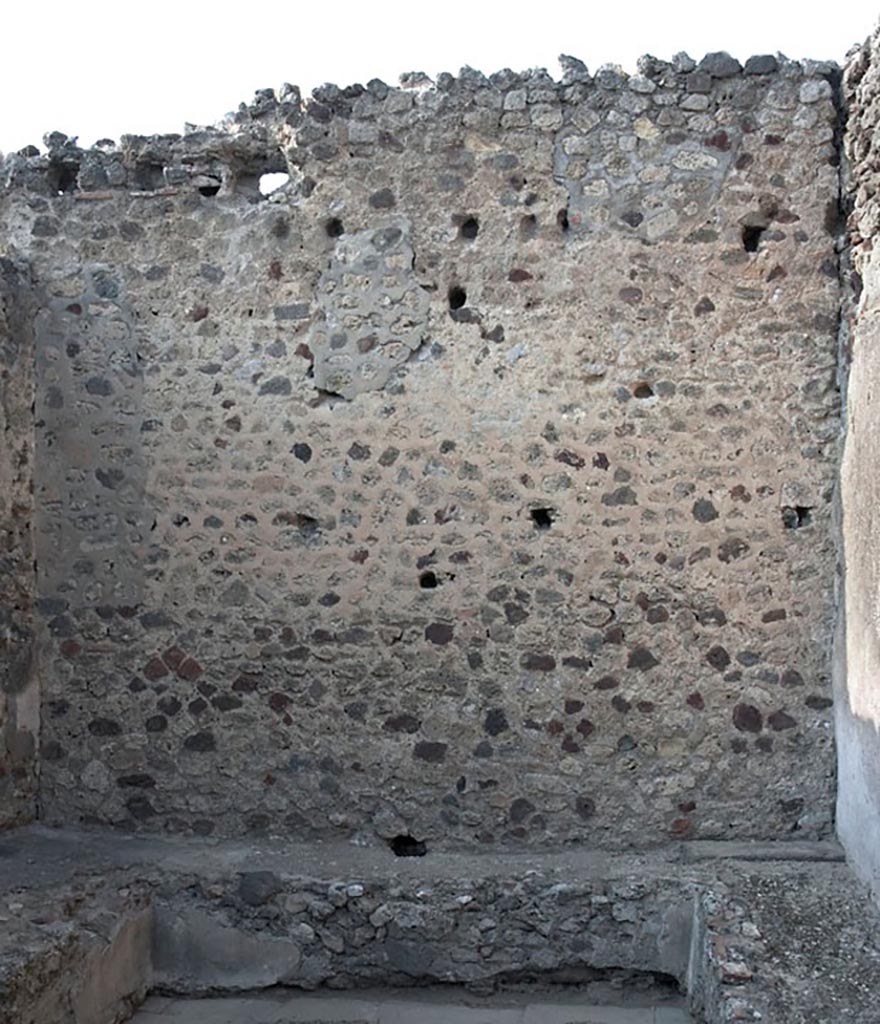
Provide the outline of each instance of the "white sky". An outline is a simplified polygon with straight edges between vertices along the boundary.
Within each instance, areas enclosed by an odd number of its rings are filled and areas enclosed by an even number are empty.
[[[754,0],[652,0],[558,2],[487,0],[335,0],[233,0],[85,0],[7,0],[0,21],[0,150],[10,151],[28,144],[41,145],[42,134],[55,129],[79,136],[81,145],[127,133],[179,132],[185,122],[213,123],[259,88],[290,81],[306,91],[327,80],[342,85],[378,77],[393,85],[402,71],[455,72],[466,63],[487,73],[503,68],[545,67],[557,77],[559,52],[579,57],[593,70],[604,63],[618,63],[632,71],[638,56],[646,52],[667,60],[681,49],[698,58],[708,51],[727,50],[743,61],[752,54],[782,52],[789,56],[842,60],[848,49],[871,33],[880,5],[858,0],[831,3]]]

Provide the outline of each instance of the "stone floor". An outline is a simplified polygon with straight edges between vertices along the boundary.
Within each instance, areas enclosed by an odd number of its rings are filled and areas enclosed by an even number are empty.
[[[568,992],[506,993],[490,997],[478,997],[456,988],[411,991],[365,990],[354,993],[305,993],[280,990],[230,997],[192,999],[151,996],[134,1018],[131,1024],[690,1024],[692,1018],[679,1006],[667,1001],[661,1006],[645,1005],[645,999],[618,993],[620,1001],[626,1005],[596,1005],[590,993]]]

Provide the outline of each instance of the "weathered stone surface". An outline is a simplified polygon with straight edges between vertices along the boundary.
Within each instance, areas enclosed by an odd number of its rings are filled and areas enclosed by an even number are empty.
[[[5,256],[0,243],[0,829],[31,820],[35,810],[39,724],[39,698],[35,668],[33,604],[36,593],[32,534],[34,511],[33,470],[33,412],[34,391],[32,318],[34,313],[31,275],[25,262]]]
[[[876,381],[876,124],[880,110],[875,38],[852,56],[841,93],[833,65],[773,57],[640,60],[638,76],[565,58],[562,84],[543,73],[409,77],[402,87],[265,91],[222,127],[83,150],[60,133],[2,163],[0,295],[0,828],[33,814],[38,749],[46,819],[195,834],[354,840],[372,867],[349,872],[238,851],[209,870],[178,848],[175,866],[78,883],[51,900],[31,892],[1,900],[0,1022],[123,1015],[142,990],[143,925],[126,925],[150,903],[160,916],[160,977],[184,990],[294,982],[487,981],[517,970],[612,962],[687,976],[693,1007],[711,1020],[875,1019],[876,928],[840,865],[710,872],[687,863],[605,862],[602,875],[554,854],[472,875],[473,861],[409,874],[369,860],[398,852],[409,865],[448,847],[640,846],[663,839],[827,837],[834,789],[829,655],[835,614],[835,488],[842,385],[849,385],[841,512],[849,572],[836,661],[840,831],[859,873],[880,887],[877,756]],[[259,176],[288,171],[288,185],[261,199]],[[110,921],[123,953],[112,964],[102,943]],[[30,521],[37,506],[36,576]]]
[[[723,53],[701,62],[643,60],[635,77],[607,65],[594,76],[568,61],[566,83],[543,74],[418,78],[418,87],[265,92],[219,128],[84,150],[62,135],[48,137],[46,154],[15,154],[4,161],[0,213],[4,245],[25,255],[38,288],[36,440],[37,549],[45,817],[210,835],[408,836],[430,848],[595,842],[614,846],[677,837],[825,836],[831,828],[833,764],[827,705],[835,549],[830,526],[839,410],[834,380],[838,303],[835,239],[825,218],[837,197],[835,106],[824,67],[783,62],[757,79]],[[286,170],[285,187],[261,198],[259,176]],[[13,748],[27,760],[34,748],[15,731]]]
[[[876,1017],[875,967],[880,953],[880,920],[842,862],[836,845],[798,843],[669,845],[639,854],[577,849],[556,852],[441,854],[426,859],[395,861],[387,850],[336,843],[303,844],[159,840],[97,831],[60,833],[33,827],[5,834],[0,854],[0,1024],[37,1024],[65,1020],[88,1024],[125,1018],[152,980],[166,993],[232,992],[282,983],[302,988],[360,988],[377,985],[463,984],[486,991],[514,976],[623,980],[640,971],[661,972],[681,981],[694,1017],[715,1024],[741,1019],[797,1024],[810,1019],[872,1024]],[[282,885],[271,906],[255,907],[240,899],[240,869],[245,865],[255,873],[274,875]]]
[[[238,892],[239,898],[249,905],[257,907],[266,903],[274,896],[282,890],[283,885],[279,877],[272,872],[261,871],[244,873],[240,876]]]
[[[415,258],[410,242],[410,225],[405,219],[394,218],[359,233],[338,237],[329,267],[322,275],[317,287],[317,303],[320,317],[309,334],[308,345],[314,356],[314,379],[316,387],[352,399],[363,391],[382,389],[394,369],[404,364],[419,348],[424,340],[428,298],[413,272]],[[376,209],[386,209],[391,203],[377,204],[372,196],[370,203]]]
[[[153,914],[142,888],[128,871],[116,871],[109,885],[105,873],[87,869],[75,882],[51,883],[45,890],[21,877],[13,888],[0,883],[0,1024],[45,1024],[50,1021],[92,1024],[126,1020],[143,1001],[153,981],[151,950]],[[30,862],[45,884],[44,865],[32,858]]]
[[[151,952],[154,924],[152,908],[138,909],[134,900],[127,913],[112,925],[106,943],[92,943],[97,947],[90,953],[72,981],[71,1004],[75,1021],[79,1024],[114,1020],[141,1001],[154,980]]]
[[[715,78],[727,78],[736,76],[742,71],[742,67],[738,61],[725,51],[708,53],[699,63],[698,70],[703,72]]]
[[[196,907],[179,910],[163,906],[155,911],[152,960],[154,984],[175,991],[201,992],[221,989],[232,990],[265,987],[293,979],[300,965],[301,955],[297,945],[284,938],[249,933],[225,923],[215,915]]]
[[[776,57],[772,55],[755,55],[747,59],[744,68],[745,75],[763,75],[775,73],[779,67],[779,63]]]

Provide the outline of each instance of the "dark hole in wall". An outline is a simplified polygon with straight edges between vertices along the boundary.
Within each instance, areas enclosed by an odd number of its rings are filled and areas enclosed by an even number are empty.
[[[80,168],[78,164],[52,163],[49,169],[49,185],[53,194],[59,195],[73,192],[77,190],[77,181]]]
[[[633,394],[636,399],[646,399],[654,396],[653,388],[646,382],[638,382],[633,389]]]
[[[530,516],[537,530],[549,530],[557,516],[556,510],[550,507],[539,507],[530,510]]]
[[[759,244],[762,236],[766,230],[765,226],[745,225],[742,230],[742,241],[745,251],[750,252],[757,252],[759,248]]]
[[[219,192],[222,185],[218,182],[217,184],[203,185],[198,188],[199,193],[204,197],[211,197],[216,196]]]
[[[831,200],[826,205],[824,216],[824,226],[827,233],[835,237],[844,233],[846,229],[849,212],[847,208],[847,202],[840,200]]]
[[[337,238],[342,236],[344,232],[344,226],[342,221],[338,218],[332,217],[325,222],[325,231],[328,237],[333,238]]]
[[[557,224],[563,233],[567,233],[570,228],[570,223],[567,209],[560,209],[557,214]]]
[[[163,187],[165,183],[164,174],[164,165],[156,163],[141,163],[136,166],[134,174],[134,184],[135,188],[141,191],[154,191]]]
[[[466,291],[461,287],[456,285],[450,287],[448,291],[448,301],[450,310],[455,310],[463,308],[467,301],[467,296]]]
[[[290,182],[289,167],[281,151],[269,151],[263,157],[256,157],[245,162],[234,162],[228,169],[225,191],[246,196],[250,202],[257,203],[264,199],[272,193]],[[283,219],[283,215],[279,215],[276,225]]]
[[[412,836],[408,834],[405,835],[401,834],[394,837],[389,841],[389,845],[395,856],[402,857],[416,857],[425,856],[427,852],[427,846],[425,842],[416,839]]]
[[[419,584],[422,589],[433,589],[439,586],[439,580],[435,572],[429,570],[420,574],[419,579]]]
[[[810,524],[812,520],[812,507],[802,506],[783,506],[781,512],[783,524],[786,529],[798,529]]]
[[[331,408],[338,403],[346,401],[342,395],[337,392],[321,388],[315,388],[316,397],[309,402],[310,407],[317,408],[317,407],[326,406]],[[313,365],[309,374],[307,371],[307,376],[314,377]]]
[[[467,240],[472,240],[477,237],[479,230],[479,223],[477,217],[469,217],[462,222],[459,231],[460,237]]]
[[[525,240],[531,240],[536,236],[538,228],[537,225],[537,218],[533,213],[522,217],[520,221],[519,230],[520,237]]]
[[[307,514],[297,512],[294,518],[294,524],[304,536],[315,536],[320,530],[320,525],[319,520]]]

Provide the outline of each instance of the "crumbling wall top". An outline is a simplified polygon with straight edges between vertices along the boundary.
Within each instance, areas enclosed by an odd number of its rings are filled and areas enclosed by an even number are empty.
[[[321,85],[305,98],[296,85],[257,90],[254,99],[212,126],[186,125],[183,134],[123,135],[118,143],[106,138],[85,149],[76,138],[54,130],[43,137],[45,153],[32,144],[6,157],[0,166],[0,189],[20,189],[51,197],[80,193],[82,197],[108,190],[152,192],[164,189],[197,188],[204,195],[235,191],[255,200],[260,199],[259,179],[262,174],[295,171],[310,154],[325,162],[341,155],[332,123],[347,122],[344,141],[357,153],[372,145],[387,149],[400,144],[399,134],[426,121],[456,117],[464,127],[483,131],[516,130],[529,126],[556,132],[571,123],[574,109],[584,105],[601,112],[618,103],[628,111],[634,97],[647,98],[653,105],[693,115],[707,108],[706,96],[720,89],[731,106],[743,110],[753,105],[760,90],[775,80],[828,79],[840,74],[835,62],[790,59],[780,54],[751,56],[744,64],[723,51],[696,60],[681,52],[667,62],[646,54],[638,60],[635,75],[615,65],[603,65],[593,75],[578,58],[560,55],[561,78],[555,79],[543,68],[518,73],[506,68],[488,76],[467,66],[456,76],[445,72],[432,79],[420,71],[401,75],[398,88],[374,78],[365,85]]]

